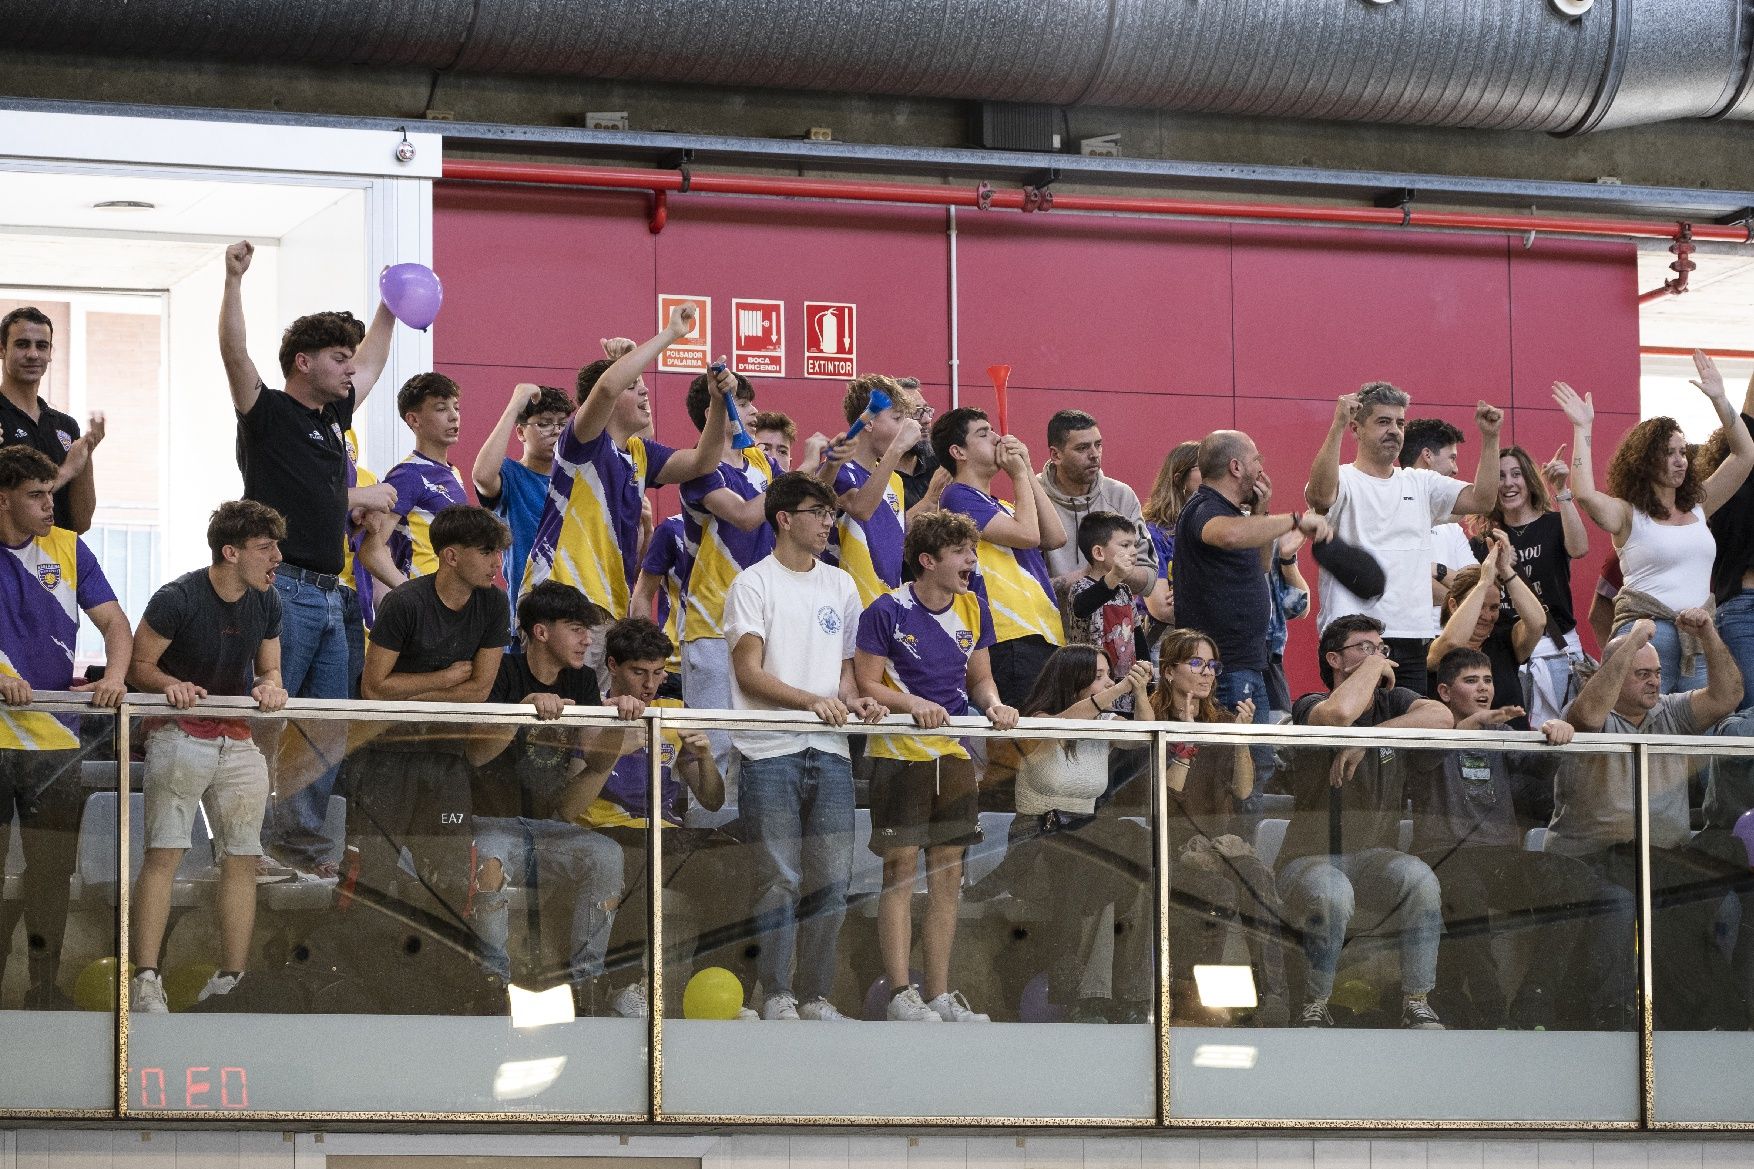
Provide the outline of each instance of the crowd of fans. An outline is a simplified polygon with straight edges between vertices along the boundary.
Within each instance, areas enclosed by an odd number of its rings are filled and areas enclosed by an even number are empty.
[[[1723,425],[1696,450],[1668,417],[1633,427],[1596,486],[1590,396],[1554,385],[1574,438],[1545,464],[1500,441],[1501,411],[1479,402],[1474,434],[1409,414],[1409,395],[1380,380],[1341,397],[1299,499],[1276,486],[1249,435],[1225,429],[1171,448],[1146,500],[1105,473],[1098,419],[1069,408],[1049,420],[1044,463],[976,408],[935,415],[913,379],[866,374],[849,382],[832,438],[756,408],[753,384],[717,365],[688,387],[691,446],[658,440],[641,372],[694,325],[686,304],[649,340],[608,339],[572,389],[518,384],[468,470],[478,507],[454,462],[462,391],[442,373],[415,375],[396,394],[415,449],[379,479],[359,465],[350,427],[386,365],[394,317],[322,312],[293,321],[278,347],[282,389],[270,388],[247,352],[241,296],[253,249],[229,247],[218,339],[235,411],[243,498],[219,507],[207,528],[212,561],[160,587],[132,630],[87,545],[100,417],[84,433],[37,394],[54,349],[50,319],[28,307],[0,318],[0,590],[0,826],[17,819],[25,890],[0,916],[0,963],[23,915],[32,1006],[56,1006],[73,839],[81,816],[78,721],[27,709],[37,691],[89,690],[94,707],[118,707],[128,689],[162,694],[177,712],[144,725],[145,856],[132,897],[133,1008],[167,1009],[160,963],[174,878],[204,808],[218,858],[216,969],[199,998],[244,1000],[259,882],[334,884],[336,904],[396,898],[402,913],[457,923],[483,966],[513,980],[512,890],[566,889],[573,909],[564,970],[584,1009],[646,1014],[645,979],[609,957],[618,908],[644,898],[648,818],[664,825],[665,962],[685,972],[726,918],[746,926],[745,1017],[833,1021],[859,803],[883,872],[876,913],[883,1018],[925,1022],[987,1022],[956,984],[953,956],[962,903],[1002,895],[1036,906],[1053,1017],[1135,1021],[1153,1016],[1150,768],[1124,736],[968,738],[949,721],[972,715],[1005,732],[1022,717],[1426,729],[1453,733],[1445,747],[1176,746],[1162,767],[1172,862],[1171,986],[1176,1013],[1201,1018],[1194,967],[1246,962],[1258,992],[1257,1025],[1335,1026],[1336,980],[1349,937],[1374,936],[1398,957],[1401,1026],[1626,1027],[1635,1001],[1636,789],[1628,756],[1476,749],[1466,732],[1532,728],[1553,745],[1593,732],[1743,736],[1754,722],[1754,385],[1738,416],[1710,359],[1698,356],[1699,386]],[[1649,779],[1658,1021],[1673,1028],[1746,1028],[1750,1022],[1749,861],[1736,825],[1754,804],[1754,770],[1735,758],[1656,756]],[[296,698],[527,705],[535,722],[248,720],[206,698],[244,695],[269,714]],[[652,706],[813,714],[822,732],[667,730],[654,809],[644,732],[558,721],[568,707],[610,707],[632,726]],[[1616,551],[1590,615],[1605,622],[1600,663],[1578,637],[1570,564],[1588,552],[1592,526]],[[1323,691],[1292,698],[1283,666],[1288,623],[1315,615]],[[972,883],[963,866],[991,809],[1012,811],[1004,864]],[[103,633],[105,663],[76,684],[73,648],[81,612]],[[1092,923],[1113,912],[1113,962],[1091,994]],[[1493,935],[1519,920],[1541,943],[1511,965]],[[346,848],[337,860],[324,823],[337,790],[347,795]],[[681,514],[654,518],[649,490],[678,484]],[[1306,543],[1321,567],[1315,605],[1298,563]],[[883,732],[851,737],[828,728],[892,717]],[[1456,477],[1466,442],[1478,447],[1471,479]]]

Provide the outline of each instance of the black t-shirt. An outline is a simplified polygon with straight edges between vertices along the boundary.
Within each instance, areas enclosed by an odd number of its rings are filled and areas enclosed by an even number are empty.
[[[378,606],[371,643],[399,654],[392,673],[432,673],[460,662],[472,661],[477,651],[505,647],[508,641],[509,603],[505,592],[497,587],[474,589],[462,610],[452,610],[441,601],[436,590],[437,574],[411,580],[389,592]]]
[[[0,394],[0,447],[17,444],[28,445],[49,457],[58,468],[63,464],[72,445],[82,434],[74,418],[48,405],[39,395],[37,401],[39,417],[34,421],[4,396]],[[65,486],[54,493],[54,524],[58,527],[72,529],[70,486]]]
[[[1330,770],[1337,748],[1295,747],[1286,784],[1296,803],[1278,859],[1279,867],[1295,857],[1333,853],[1351,853],[1374,847],[1396,848],[1405,795],[1404,752],[1395,746],[1362,746],[1364,754],[1352,776],[1336,789],[1330,783]],[[1406,714],[1420,696],[1406,687],[1379,688],[1370,706],[1352,726],[1369,728]],[[1305,726],[1314,707],[1330,696],[1326,693],[1312,693],[1295,700],[1292,722]]]
[[[1571,588],[1571,559],[1565,547],[1562,515],[1550,510],[1521,526],[1501,525],[1516,553],[1516,571],[1529,585],[1548,613],[1548,634],[1561,640],[1576,627]],[[1483,540],[1474,539],[1470,545],[1477,559],[1484,559],[1488,547]],[[1514,613],[1506,596],[1500,626]]]
[[[1198,533],[1212,518],[1242,516],[1242,510],[1209,486],[1202,485],[1183,508],[1176,527],[1173,578],[1175,584],[1177,621],[1181,627],[1196,629],[1213,639],[1225,668],[1265,671],[1268,660],[1266,643],[1270,601],[1267,577],[1259,548],[1227,550],[1201,541]]]
[[[1741,591],[1743,575],[1754,567],[1754,475],[1749,475],[1731,498],[1708,519],[1708,526],[1717,542],[1717,553],[1712,572],[1712,589],[1718,603],[1723,604]],[[1739,420],[1754,435],[1754,418],[1744,413]]]
[[[478,770],[473,803],[476,816],[558,819],[557,803],[571,777],[574,749],[594,733],[563,724],[549,723],[520,728],[508,749]],[[488,702],[517,704],[532,693],[553,693],[582,706],[601,705],[597,675],[590,668],[562,669],[552,683],[541,683],[531,671],[525,655],[510,652],[503,657]]]
[[[341,572],[346,533],[348,464],[344,435],[351,426],[355,399],[351,391],[346,399],[311,411],[283,391],[258,385],[257,401],[248,414],[238,415],[236,455],[244,484],[244,497],[274,508],[286,519],[288,537],[280,543],[285,562],[314,572],[334,574]]]
[[[171,642],[159,659],[159,667],[171,677],[203,686],[210,695],[240,696],[249,694],[258,649],[263,641],[280,637],[281,609],[279,595],[271,588],[259,591],[248,588],[237,602],[225,603],[214,590],[206,568],[185,574],[161,587],[151,598],[144,613],[145,624]]]

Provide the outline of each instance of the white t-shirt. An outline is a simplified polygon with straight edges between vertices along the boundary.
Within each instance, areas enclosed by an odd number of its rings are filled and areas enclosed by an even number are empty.
[[[824,697],[839,695],[842,663],[853,657],[861,606],[855,582],[845,570],[816,561],[807,572],[794,572],[770,555],[734,576],[726,594],[723,623],[727,645],[732,651],[743,636],[753,634],[764,639],[763,668],[788,685]],[[847,737],[833,733],[759,732],[733,731],[732,743],[745,758],[763,759],[801,752],[809,747],[848,757]],[[788,709],[745,695],[733,669],[730,681],[733,708],[744,710]]]
[[[1443,565],[1452,574],[1470,565],[1479,563],[1473,555],[1466,532],[1460,523],[1447,523],[1436,526],[1432,533],[1433,544],[1432,563]],[[1432,610],[1433,620],[1437,630],[1442,628],[1441,605],[1433,605]]]
[[[1430,639],[1438,633],[1431,604],[1431,565],[1433,561],[1432,527],[1449,515],[1467,484],[1427,469],[1395,468],[1388,478],[1376,478],[1349,464],[1340,467],[1337,499],[1325,516],[1338,538],[1364,548],[1376,557],[1387,576],[1384,595],[1369,605],[1338,583],[1329,572],[1319,575],[1320,628],[1342,615],[1365,614],[1384,622],[1384,637]]]

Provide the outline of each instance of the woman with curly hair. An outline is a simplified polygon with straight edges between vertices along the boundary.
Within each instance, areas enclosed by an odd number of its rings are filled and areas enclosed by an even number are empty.
[[[1703,658],[1696,640],[1679,634],[1675,617],[1688,609],[1715,607],[1710,581],[1718,547],[1707,520],[1736,493],[1754,466],[1754,441],[1726,397],[1721,374],[1708,356],[1697,350],[1693,357],[1700,377],[1692,383],[1708,397],[1728,436],[1729,454],[1704,481],[1692,466],[1685,436],[1673,417],[1650,418],[1635,426],[1622,441],[1609,466],[1607,492],[1595,487],[1590,445],[1595,413],[1591,395],[1580,396],[1564,382],[1555,382],[1552,395],[1573,425],[1575,499],[1592,520],[1610,535],[1621,564],[1624,584],[1616,598],[1613,624],[1617,633],[1641,617],[1655,621],[1657,632],[1652,642],[1661,657],[1663,693],[1701,689],[1706,683]]]

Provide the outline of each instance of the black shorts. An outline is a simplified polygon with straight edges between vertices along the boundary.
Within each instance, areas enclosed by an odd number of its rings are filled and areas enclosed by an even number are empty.
[[[872,817],[871,851],[881,856],[892,849],[971,845],[981,840],[975,766],[969,759],[949,757],[922,761],[871,758],[870,802]]]

